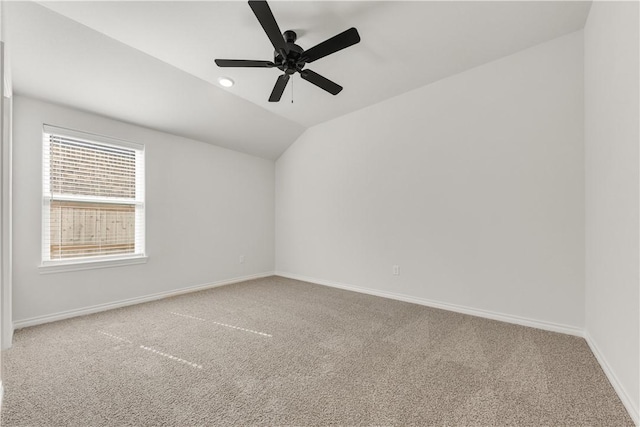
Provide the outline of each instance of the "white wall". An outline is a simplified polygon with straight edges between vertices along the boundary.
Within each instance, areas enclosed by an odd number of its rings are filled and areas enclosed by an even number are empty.
[[[28,98],[17,96],[14,101],[14,158],[13,289],[14,321],[19,322],[36,317],[239,277],[273,271],[274,265],[274,162],[231,151],[207,144],[115,121],[94,115]],[[42,123],[95,133],[146,144],[146,193],[147,233],[146,246],[149,257],[147,264],[122,267],[39,275],[41,231],[41,187]],[[239,254],[247,256],[244,264],[239,263]]]
[[[585,27],[585,128],[586,160],[586,331],[602,363],[628,408],[638,423],[640,346],[639,341],[639,289],[640,285],[639,216],[639,117],[640,113],[638,100],[639,88],[638,24],[639,10],[637,2],[594,2]]]
[[[577,32],[495,61],[309,129],[276,161],[276,270],[281,273],[435,301],[582,329],[584,318],[584,171],[583,130],[583,55],[582,32]],[[394,263],[400,266],[400,276],[391,276]]]

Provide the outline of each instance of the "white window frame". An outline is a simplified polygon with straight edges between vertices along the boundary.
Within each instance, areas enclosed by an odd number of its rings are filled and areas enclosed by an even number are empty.
[[[42,197],[41,262],[39,269],[41,274],[110,267],[145,263],[147,259],[145,248],[146,233],[145,208],[145,152],[144,145],[132,142],[75,130],[44,124],[43,128],[42,159]],[[50,206],[53,199],[49,186],[50,172],[50,165],[47,161],[46,150],[49,146],[47,135],[51,134],[91,143],[98,143],[136,150],[136,199],[134,203],[129,199],[121,199],[113,198],[105,199],[93,196],[66,195],[61,198],[57,196],[56,200],[109,203],[118,203],[135,204],[136,227],[141,231],[135,233],[135,246],[134,253],[89,256],[59,260],[52,260],[50,252],[50,242],[47,236],[50,229]]]

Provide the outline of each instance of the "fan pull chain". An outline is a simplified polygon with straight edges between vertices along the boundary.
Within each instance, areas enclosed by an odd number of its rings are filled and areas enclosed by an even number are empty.
[[[293,90],[294,80],[295,80],[292,75],[291,82],[291,101],[292,105],[294,103],[293,98],[294,94],[293,96]]]

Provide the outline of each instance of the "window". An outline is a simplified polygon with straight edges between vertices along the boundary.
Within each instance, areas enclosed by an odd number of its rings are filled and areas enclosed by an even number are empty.
[[[144,192],[144,146],[136,144],[45,125],[43,135],[43,206],[42,267],[93,263],[99,261],[112,264],[116,261],[142,259],[145,255]]]

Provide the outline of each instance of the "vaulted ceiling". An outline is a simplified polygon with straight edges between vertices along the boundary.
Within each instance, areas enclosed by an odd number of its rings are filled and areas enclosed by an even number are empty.
[[[306,128],[582,28],[591,2],[573,1],[420,2],[378,1],[274,1],[269,3],[282,31],[293,29],[299,34],[297,44],[307,49],[350,27],[358,28],[362,42],[306,66],[345,87],[339,95],[333,96],[295,76],[279,103],[266,102],[280,70],[219,68],[212,62],[216,58],[273,60],[273,47],[246,2],[120,1],[95,2],[91,1],[52,2],[5,2],[5,37],[9,51],[15,92],[47,100],[270,159],[276,159]],[[220,76],[231,77],[236,83],[231,89],[222,88],[217,81]]]

